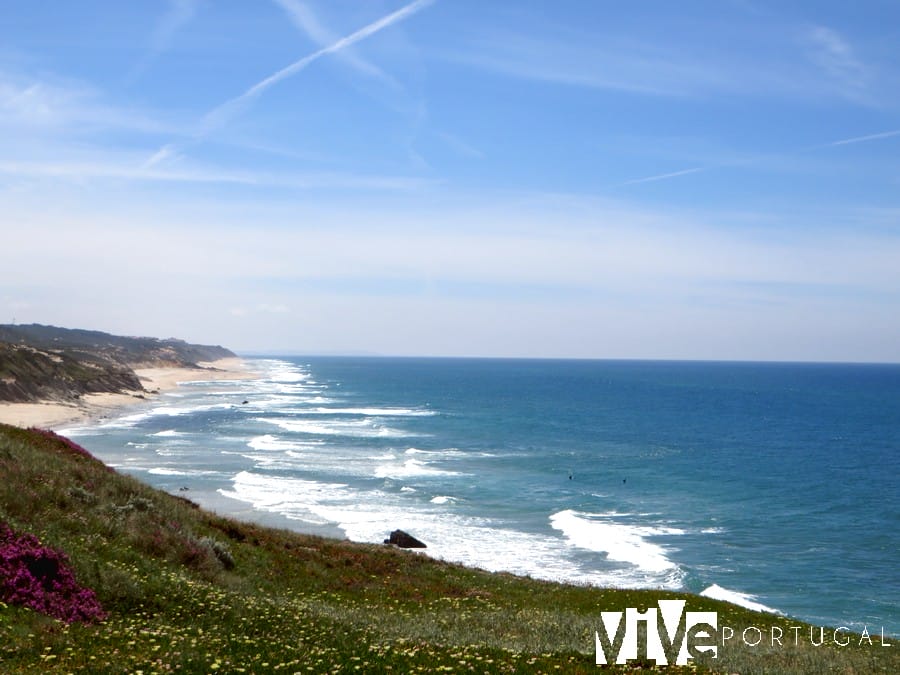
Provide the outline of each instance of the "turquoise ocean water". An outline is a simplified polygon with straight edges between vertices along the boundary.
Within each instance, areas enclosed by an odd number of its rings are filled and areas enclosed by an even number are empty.
[[[527,360],[282,357],[251,360],[259,380],[195,383],[90,426],[64,430],[105,461],[149,483],[222,512],[311,532],[377,543],[398,527],[426,541],[430,555],[489,569],[573,582],[626,587],[661,587],[703,592],[751,606],[758,605],[815,623],[900,634],[900,365],[871,365]]]

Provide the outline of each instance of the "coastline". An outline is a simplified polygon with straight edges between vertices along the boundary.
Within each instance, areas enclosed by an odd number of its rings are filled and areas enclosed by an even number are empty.
[[[176,390],[181,382],[191,382],[252,379],[258,376],[244,359],[236,356],[214,361],[197,363],[198,368],[162,367],[149,366],[132,368],[146,390],[120,393],[100,393],[85,395],[79,402],[45,401],[22,403],[0,403],[0,422],[23,428],[35,427],[51,429],[58,429],[74,423],[79,423],[107,415],[114,411],[152,401],[158,394]]]
[[[429,544],[428,555],[480,568],[597,586],[652,587],[705,593],[724,588],[733,604],[754,602],[820,622],[828,615],[839,625],[871,617],[891,627],[896,610],[890,604],[890,571],[853,574],[841,589],[826,579],[817,595],[797,598],[777,588],[786,562],[779,556],[771,571],[750,552],[744,559],[754,566],[753,575],[708,565],[709,551],[729,550],[736,537],[747,537],[745,524],[728,509],[734,486],[717,479],[704,488],[720,510],[680,509],[680,502],[662,495],[658,511],[637,510],[654,496],[647,491],[650,476],[666,482],[666,491],[681,492],[677,472],[638,474],[632,453],[606,452],[602,444],[584,455],[582,463],[541,452],[523,454],[507,444],[540,438],[541,429],[522,424],[533,407],[505,409],[508,425],[497,434],[497,418],[475,427],[491,389],[466,387],[467,406],[460,406],[446,381],[459,382],[461,363],[400,364],[376,359],[345,360],[269,356],[265,360],[247,359],[249,366],[261,372],[258,379],[188,383],[179,370],[160,371],[184,382],[178,389],[93,420],[58,427],[115,469],[227,517],[332,538],[379,544],[392,529],[402,528]],[[502,474],[504,483],[542,489],[553,478],[554,462],[559,466],[551,500],[510,509],[508,498],[502,502],[504,521],[494,520],[491,502],[483,500],[471,475],[491,479]],[[541,401],[549,419],[558,419],[573,406],[557,393]],[[785,548],[798,550],[807,524],[790,517],[778,524],[793,534]],[[735,421],[704,419],[705,428],[720,431],[715,438],[726,437]],[[595,485],[609,488],[609,499],[591,494],[593,504],[577,501]],[[565,429],[566,438],[589,444],[575,426]],[[482,364],[471,364],[470,382],[484,375]],[[621,366],[578,365],[576,372],[599,367],[603,373]],[[530,460],[524,471],[541,477],[516,474],[524,456]],[[777,448],[783,433],[772,432],[768,443]],[[632,410],[643,410],[640,400],[625,398]],[[603,456],[602,469],[592,475],[592,462]],[[770,574],[771,586],[760,583],[760,571]],[[558,378],[559,364],[546,364],[549,373]],[[463,426],[446,413],[466,414]],[[790,573],[799,576],[806,565],[802,561]],[[574,479],[569,483],[565,470],[573,466]],[[775,377],[769,365],[760,374]],[[621,401],[621,390],[609,393]],[[876,595],[867,589],[882,586]]]
[[[758,613],[725,601],[683,592],[675,599],[669,591],[563,584],[441,562],[397,547],[336,540],[224,517],[116,472],[74,442],[38,431],[25,431],[0,425],[0,475],[15,475],[18,480],[0,482],[0,511],[16,514],[4,537],[39,561],[59,561],[53,572],[63,590],[50,595],[41,583],[31,583],[1,610],[7,643],[3,663],[10,672],[80,672],[100,664],[121,672],[136,672],[167,663],[191,672],[272,669],[272,664],[327,666],[353,664],[367,672],[479,671],[592,673],[601,654],[616,672],[632,672],[630,665],[611,665],[618,655],[641,658],[640,652],[627,653],[597,621],[602,611],[622,616],[638,606],[661,617],[664,601],[676,602],[679,621],[712,621],[707,637],[716,636],[716,651],[692,655],[700,669],[728,672],[899,672],[896,642],[882,627],[834,628],[789,617]],[[67,623],[85,623],[75,630],[48,630],[47,614]],[[668,624],[658,634],[689,645],[696,631],[667,636]],[[35,579],[28,562],[11,559],[22,577]],[[657,651],[657,664],[676,664],[674,651]],[[626,621],[626,637],[640,628]],[[122,512],[128,513],[128,527],[121,527]]]

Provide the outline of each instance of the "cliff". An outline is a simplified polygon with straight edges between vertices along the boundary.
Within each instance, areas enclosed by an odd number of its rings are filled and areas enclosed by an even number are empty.
[[[181,340],[117,336],[97,331],[80,330],[33,324],[29,325],[0,325],[0,401],[25,402],[42,400],[65,401],[76,400],[85,394],[144,391],[133,367],[196,367],[198,362],[216,360],[235,356],[233,352],[220,346],[191,344]]]

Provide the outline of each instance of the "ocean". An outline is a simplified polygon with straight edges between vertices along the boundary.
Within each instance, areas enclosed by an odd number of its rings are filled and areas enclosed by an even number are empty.
[[[701,593],[823,625],[900,635],[900,365],[315,357],[250,358],[259,379],[192,383],[92,425],[62,430],[118,470],[222,513],[296,530],[377,543],[401,528],[428,544],[427,554],[489,570],[599,586],[671,588]]]

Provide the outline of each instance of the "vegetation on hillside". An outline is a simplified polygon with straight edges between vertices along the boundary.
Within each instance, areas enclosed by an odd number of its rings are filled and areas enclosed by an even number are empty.
[[[28,345],[0,343],[0,401],[18,402],[39,401],[74,401],[86,394],[108,392],[143,391],[143,387],[137,375],[128,367],[106,358],[102,355],[61,351],[56,352],[44,351]]]
[[[77,445],[54,434],[0,425],[0,524],[18,537],[34,536],[29,545],[51,551],[70,568],[79,588],[93,590],[102,612],[84,621],[59,620],[11,599],[0,603],[0,671],[7,673],[88,673],[473,672],[596,672],[594,641],[601,611],[653,606],[661,599],[680,597],[684,594],[577,587],[479,571],[437,561],[409,551],[304,535],[224,518],[109,469]],[[719,650],[718,660],[663,671],[779,672],[900,673],[900,648],[885,648],[852,640],[848,647],[808,644],[748,647],[736,641]],[[719,622],[739,632],[746,626],[795,626],[810,627],[786,618],[756,613],[706,598],[688,596],[688,609],[718,612]],[[609,669],[635,673],[641,663]]]
[[[85,394],[109,392],[113,393],[143,391],[143,387],[132,368],[141,366],[195,367],[198,362],[215,360],[235,355],[224,347],[189,344],[181,340],[115,336],[97,331],[77,330],[32,324],[28,325],[0,325],[0,401],[21,402],[46,400],[75,401]]]

